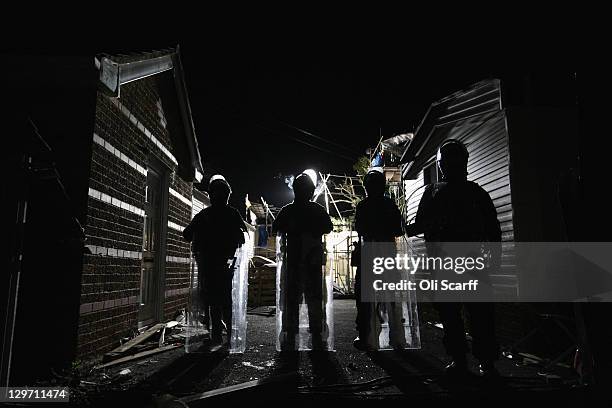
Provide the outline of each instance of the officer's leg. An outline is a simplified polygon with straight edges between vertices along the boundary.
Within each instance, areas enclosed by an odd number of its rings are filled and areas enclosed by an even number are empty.
[[[444,331],[444,337],[443,341],[447,354],[452,357],[455,364],[464,367],[466,366],[466,353],[468,349],[465,334],[465,330],[461,312],[461,304],[454,302],[438,302],[433,305],[438,312]]]
[[[202,317],[201,322],[206,329],[210,331],[211,329],[210,325],[211,321],[211,316],[209,298],[210,296],[204,288],[200,292],[201,296],[200,301],[201,299],[201,307]]]
[[[197,273],[198,285],[198,298],[201,316],[200,317],[200,321],[204,326],[208,330],[210,330],[210,322],[209,297],[207,290],[205,274],[206,268],[207,267],[201,255],[196,254],[196,262],[198,269]]]
[[[360,350],[366,350],[367,348],[368,337],[371,330],[371,324],[370,320],[372,313],[372,304],[368,302],[364,302],[362,299],[362,286],[361,269],[358,265],[355,277],[355,286],[354,286],[357,314],[355,322],[358,336],[353,342],[354,347]]]
[[[225,303],[221,308],[222,317],[223,323],[222,328],[223,326],[226,330],[228,342],[231,340],[232,330],[232,308],[231,301],[229,304]]]
[[[321,270],[321,266],[307,271],[307,276],[304,276],[305,290],[305,300],[308,308],[309,326],[312,338],[313,348],[322,348],[326,341],[323,337],[323,329],[324,309],[323,300],[323,279]]]
[[[222,306],[220,302],[216,300],[212,300],[210,307],[212,328],[211,338],[214,343],[221,343],[222,341],[223,322],[222,321]]]
[[[469,315],[469,321],[470,331],[472,338],[472,354],[480,361],[483,374],[488,370],[494,370],[493,362],[498,359],[499,353],[499,347],[496,340],[495,327],[495,308],[494,303],[467,303],[466,305]]]
[[[406,344],[406,340],[404,326],[405,319],[404,321],[402,302],[387,302],[387,307],[389,330],[389,335],[391,346],[394,348],[404,348]]]
[[[384,307],[383,309],[386,314],[389,332],[388,331],[390,344],[391,348],[399,349],[405,346],[406,342],[404,330],[403,311],[402,303],[398,301],[394,293],[383,292],[381,296],[381,302]],[[398,281],[402,278],[400,274],[391,271],[387,271],[385,278],[387,281],[394,282]]]
[[[355,304],[356,308],[356,312],[355,326],[358,333],[360,333],[360,329],[362,316],[361,297],[360,269],[358,266],[355,276],[354,282]]]
[[[233,278],[232,274],[228,274],[224,283],[223,296],[223,304],[222,309],[223,321],[225,325],[227,332],[228,342],[231,338],[232,330],[232,286]]]
[[[281,289],[281,296],[283,300],[284,308],[282,312],[281,349],[290,351],[295,349],[295,339],[298,331],[299,319],[299,305],[301,301],[301,294],[298,289],[298,284],[297,279],[293,276],[289,275],[285,281],[285,287]]]
[[[207,277],[207,288],[211,318],[211,340],[215,343],[222,343],[222,338],[223,324],[222,320],[223,316],[223,295],[222,297],[223,286],[221,282],[219,282],[218,276],[216,273],[221,271],[214,270],[215,274]]]
[[[358,266],[357,271],[355,278],[355,290],[357,314],[356,321],[356,326],[360,340],[366,341],[369,334],[370,328],[370,319],[372,306],[369,302],[365,302],[362,300],[361,275],[361,268]]]

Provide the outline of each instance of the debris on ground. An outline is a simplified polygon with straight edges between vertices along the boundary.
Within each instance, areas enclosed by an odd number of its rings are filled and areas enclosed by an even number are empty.
[[[270,317],[275,315],[276,313],[276,307],[274,306],[258,306],[260,307],[255,307],[248,310],[247,311],[247,315],[257,315],[266,317]]]
[[[120,345],[103,356],[102,363],[95,366],[94,369],[101,369],[110,367],[170,350],[183,346],[186,338],[186,324],[183,312],[177,315],[174,320],[163,323],[158,323],[151,326],[141,328],[139,332],[132,337],[126,340],[123,337]]]
[[[262,370],[266,369],[264,367],[255,365],[249,362],[242,362],[242,365],[246,367],[250,367],[255,369],[258,370]]]

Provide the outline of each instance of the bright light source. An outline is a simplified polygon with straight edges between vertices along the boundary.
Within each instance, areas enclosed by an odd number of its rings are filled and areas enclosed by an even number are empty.
[[[302,173],[308,175],[312,181],[315,187],[316,185],[317,187],[317,173],[312,169],[307,169],[302,172]]]
[[[220,175],[221,174],[215,174],[217,175],[213,175],[210,180],[209,183],[211,183],[216,180],[222,180],[226,182],[227,182],[224,176]]]

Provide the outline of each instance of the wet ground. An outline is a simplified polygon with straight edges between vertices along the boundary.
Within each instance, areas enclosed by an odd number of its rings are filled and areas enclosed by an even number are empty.
[[[467,403],[478,406],[482,405],[513,406],[524,403],[543,403],[566,406],[598,406],[591,392],[577,386],[571,370],[560,367],[550,376],[542,376],[537,365],[504,358],[497,364],[503,379],[497,382],[486,382],[475,376],[460,384],[449,382],[442,371],[447,361],[441,342],[442,330],[434,325],[433,318],[424,307],[421,313],[421,350],[389,351],[373,353],[362,352],[353,348],[355,311],[354,300],[335,300],[334,305],[336,352],[304,352],[281,355],[275,351],[275,316],[248,315],[247,349],[243,355],[228,355],[223,352],[211,353],[186,353],[181,348],[109,368],[105,374],[119,380],[110,388],[98,389],[93,385],[81,396],[80,406],[86,403],[102,406],[122,405],[139,406],[167,406],[169,400],[180,398],[191,406],[213,406],[240,401],[278,402],[310,405],[316,401],[341,403],[345,401],[355,403],[377,400],[393,405],[417,401],[431,403]],[[118,373],[126,369],[130,370],[123,381]],[[233,386],[236,390],[224,394],[222,390]]]

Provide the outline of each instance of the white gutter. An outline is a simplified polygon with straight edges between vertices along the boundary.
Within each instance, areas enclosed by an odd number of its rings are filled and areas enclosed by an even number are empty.
[[[127,83],[170,70],[174,68],[172,54],[140,61],[124,63],[118,63],[106,57],[96,58],[95,63],[100,71],[100,81],[118,98],[120,91],[120,86]]]

